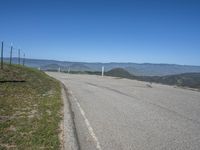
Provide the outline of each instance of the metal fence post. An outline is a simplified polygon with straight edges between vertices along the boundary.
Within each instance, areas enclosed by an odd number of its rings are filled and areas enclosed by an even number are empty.
[[[2,40],[1,53],[1,69],[3,69],[3,42]]]
[[[13,47],[11,42],[11,46],[10,55],[10,66],[12,63],[12,53]]]
[[[23,63],[23,67],[25,64],[25,54],[24,52]]]
[[[18,63],[20,66],[20,49],[18,49]]]

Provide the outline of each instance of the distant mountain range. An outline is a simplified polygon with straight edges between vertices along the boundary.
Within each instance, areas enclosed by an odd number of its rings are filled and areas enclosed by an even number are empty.
[[[179,74],[186,73],[200,72],[200,66],[179,65],[171,64],[157,64],[145,63],[141,64],[135,63],[96,63],[78,62],[60,61],[52,60],[32,59],[26,59],[26,60],[25,64],[30,67],[39,68],[43,69],[44,70],[57,70],[60,66],[61,70],[66,71],[70,69],[70,71],[83,71],[81,72],[88,71],[101,71],[101,67],[103,66],[105,67],[105,71],[108,71],[115,68],[122,68],[126,70],[131,74],[138,76],[162,76]],[[17,58],[13,58],[13,62],[17,64]],[[5,57],[5,61],[9,61],[9,59]]]

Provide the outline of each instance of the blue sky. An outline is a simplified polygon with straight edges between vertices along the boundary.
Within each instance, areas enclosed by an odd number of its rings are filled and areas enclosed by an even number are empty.
[[[146,62],[151,63],[168,63],[194,65],[200,65],[200,1],[196,0],[130,0],[79,0],[62,1],[60,0],[1,0],[0,11],[0,40],[3,40],[7,43],[13,42],[15,47],[21,47],[29,58],[35,58],[50,59],[70,61],[105,62],[131,62],[142,63]]]

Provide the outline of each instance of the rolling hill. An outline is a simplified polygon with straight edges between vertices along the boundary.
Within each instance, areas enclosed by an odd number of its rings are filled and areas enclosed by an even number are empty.
[[[118,77],[127,78],[133,78],[134,76],[129,73],[129,72],[122,68],[113,68],[115,69],[111,69],[110,71],[105,72],[105,75],[110,76]]]

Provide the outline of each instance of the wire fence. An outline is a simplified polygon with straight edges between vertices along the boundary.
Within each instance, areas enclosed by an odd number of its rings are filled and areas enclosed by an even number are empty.
[[[22,49],[14,47],[13,44],[8,44],[2,41],[1,44],[1,50],[0,52],[1,56],[0,54],[1,60],[1,66],[0,68],[3,69],[4,67],[4,63],[13,64],[23,65],[24,67],[25,63],[25,53]]]

